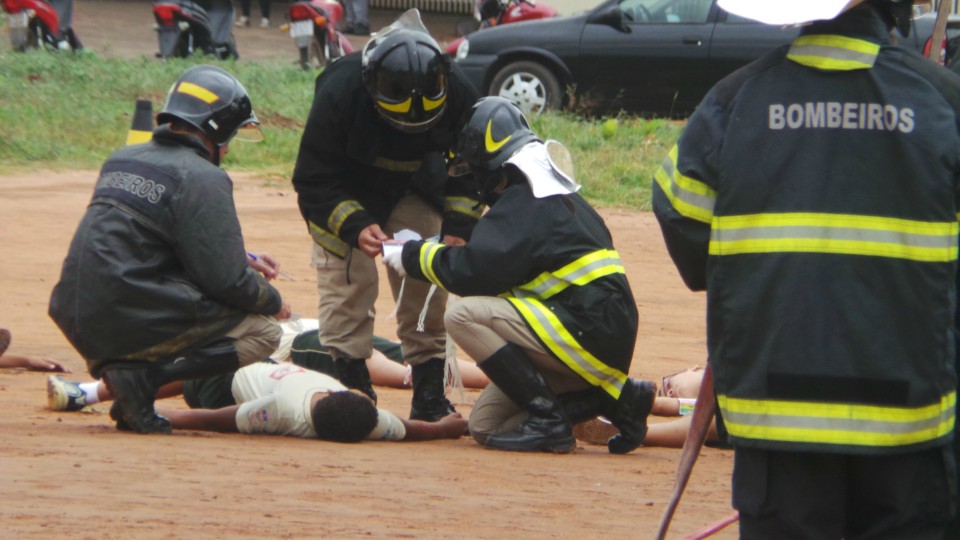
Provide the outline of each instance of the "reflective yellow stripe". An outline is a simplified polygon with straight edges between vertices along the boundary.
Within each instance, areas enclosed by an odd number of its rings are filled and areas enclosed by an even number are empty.
[[[341,258],[346,256],[350,249],[350,245],[312,222],[308,222],[309,231],[315,243]]]
[[[219,98],[216,94],[204,88],[192,83],[183,81],[178,85],[177,92],[186,94],[194,97],[208,104],[216,102]]]
[[[677,172],[678,147],[675,145],[655,175],[655,180],[676,211],[685,217],[705,223],[710,223],[713,216],[713,211],[716,200],[716,192],[706,184]]]
[[[478,201],[467,197],[446,197],[444,205],[444,213],[452,211],[465,214],[475,219],[480,219],[482,212],[482,207]]]
[[[374,166],[378,168],[390,171],[414,173],[420,170],[422,166],[422,160],[408,160],[404,161],[387,158],[382,156],[377,156],[374,161]]]
[[[534,299],[508,298],[544,344],[553,354],[583,378],[595,386],[599,386],[615,399],[619,397],[627,377],[624,373],[605,364],[580,345],[554,314],[542,303]]]
[[[423,106],[425,111],[430,111],[438,108],[444,104],[446,98],[445,94],[436,100],[432,100],[426,97],[422,97]]]
[[[407,99],[402,102],[396,104],[392,104],[381,100],[377,100],[378,106],[387,111],[401,114],[406,113],[410,110],[412,102],[412,98],[408,97]]]
[[[949,434],[954,427],[955,417],[956,391],[942,397],[938,403],[915,408],[874,406],[866,405],[784,401],[734,398],[726,395],[718,395],[718,403],[722,411],[725,426],[731,435],[751,439],[802,443],[889,447],[915,444],[938,439]]]
[[[813,213],[782,213],[715,217],[712,224],[709,254],[718,256],[751,253],[792,252],[807,252],[875,256],[930,262],[949,262],[957,259],[958,222],[926,222],[871,216]]]
[[[860,69],[869,69],[875,64],[880,48],[880,44],[839,35],[809,35],[799,37],[795,39],[787,55],[789,59],[802,65],[828,71],[846,71]]]
[[[574,261],[555,271],[542,273],[534,279],[510,291],[516,296],[522,298],[532,297],[542,299],[550,298],[572,285],[581,286],[601,277],[613,274],[626,274],[618,253],[614,250],[597,250]]]
[[[328,229],[338,236],[340,235],[340,229],[347,219],[354,213],[363,210],[362,204],[355,200],[345,200],[337,205],[328,217],[327,222]]]
[[[440,251],[446,247],[442,244],[433,242],[426,241],[421,246],[419,257],[421,271],[426,279],[439,287],[444,288],[442,283],[438,279],[432,267],[433,261],[435,257]]]

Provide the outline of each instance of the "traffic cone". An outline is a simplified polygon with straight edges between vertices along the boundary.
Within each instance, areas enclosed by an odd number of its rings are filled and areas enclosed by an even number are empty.
[[[152,137],[153,124],[152,101],[138,99],[136,102],[136,107],[132,122],[131,128],[128,134],[126,144],[129,145],[142,143],[150,141]]]

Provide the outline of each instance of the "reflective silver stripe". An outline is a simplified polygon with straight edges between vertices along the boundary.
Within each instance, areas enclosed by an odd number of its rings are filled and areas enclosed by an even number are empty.
[[[342,258],[346,256],[350,249],[350,245],[312,222],[308,222],[310,234],[315,243],[334,254]]]
[[[363,210],[362,204],[355,200],[345,200],[338,204],[330,214],[327,221],[328,229],[338,236],[340,233],[340,229],[345,221],[355,212]]]
[[[937,439],[948,435],[953,428],[955,420],[956,392],[951,392],[935,403],[927,406],[910,408],[848,404],[780,401],[774,400],[736,398],[718,394],[718,403],[722,411],[726,427],[731,435],[743,438],[821,444],[831,444],[861,446],[904,446]]]
[[[663,160],[662,166],[655,175],[655,181],[677,212],[685,217],[705,223],[710,223],[713,216],[713,211],[716,200],[716,192],[706,184],[678,172],[676,168],[678,153],[678,148],[676,144],[671,150],[667,158]]]
[[[616,273],[625,273],[618,253],[614,250],[598,250],[582,257],[553,272],[545,272],[533,280],[512,290],[513,295],[522,298],[534,297],[546,300],[573,285],[581,286],[601,277]]]
[[[482,214],[482,207],[478,201],[465,197],[446,197],[445,199],[444,212],[453,211],[465,214],[475,219],[479,219]]]
[[[875,63],[879,53],[880,47],[878,43],[837,35],[809,35],[797,37],[792,44],[787,56],[791,60],[805,66],[826,70],[840,71],[871,68]]]
[[[931,262],[945,262],[957,259],[958,229],[957,222],[927,222],[872,216],[812,213],[784,213],[715,217],[711,230],[710,255],[730,255],[748,253],[787,252],[809,252],[879,256]]]
[[[509,298],[508,300],[513,304],[547,348],[558,358],[583,378],[595,386],[602,388],[615,399],[619,397],[627,377],[624,373],[602,362],[583,347],[564,326],[552,311],[539,301],[532,299]]]

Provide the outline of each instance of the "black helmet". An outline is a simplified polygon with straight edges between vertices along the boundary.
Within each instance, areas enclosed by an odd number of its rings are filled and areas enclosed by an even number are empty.
[[[168,123],[175,119],[182,121],[202,131],[218,146],[226,145],[242,127],[255,127],[260,124],[253,111],[250,99],[245,89],[237,79],[226,71],[218,67],[207,65],[199,65],[187,69],[170,89],[164,107],[157,116],[158,124]]]
[[[475,171],[492,171],[498,169],[517,151],[528,143],[540,140],[533,132],[522,112],[514,103],[502,97],[491,96],[482,98],[474,104],[469,120],[459,134],[457,149],[458,157],[464,161]]]
[[[391,125],[399,130],[410,133],[424,132],[438,122],[446,108],[447,84],[451,65],[433,38],[425,32],[409,29],[395,28],[369,42],[363,52],[363,80],[367,91],[372,98],[379,114]]]

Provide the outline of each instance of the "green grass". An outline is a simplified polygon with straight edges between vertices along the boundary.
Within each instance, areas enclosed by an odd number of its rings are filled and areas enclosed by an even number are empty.
[[[23,54],[9,52],[0,54],[0,173],[37,169],[97,168],[112,151],[126,142],[136,99],[150,99],[157,113],[170,86],[185,68],[202,61],[193,59],[160,61],[149,57],[135,60],[104,59],[93,55],[54,54],[40,51]],[[543,139],[556,139],[571,149],[584,196],[598,206],[649,209],[650,179],[683,127],[681,122],[622,117],[613,136],[605,139],[601,132],[602,119],[584,119],[570,114],[550,113],[533,119],[533,128]],[[310,107],[315,73],[302,71],[291,64],[217,62],[238,77],[250,93],[266,139],[260,144],[235,143],[223,166],[229,171],[249,171],[262,175],[273,185],[289,185],[304,122]]]

